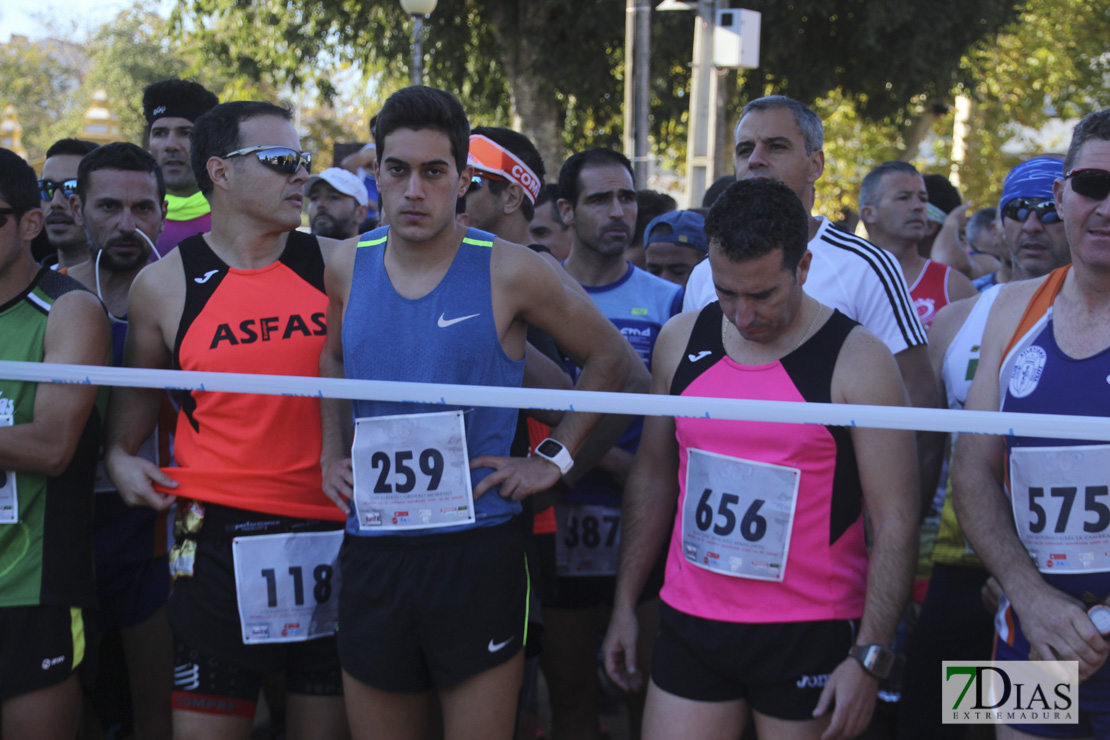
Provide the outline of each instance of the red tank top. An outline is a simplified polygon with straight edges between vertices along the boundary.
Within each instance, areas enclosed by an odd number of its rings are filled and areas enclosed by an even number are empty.
[[[929,329],[937,312],[950,302],[947,290],[948,279],[951,267],[931,260],[927,260],[915,283],[911,286],[910,291],[918,317],[925,328]]]

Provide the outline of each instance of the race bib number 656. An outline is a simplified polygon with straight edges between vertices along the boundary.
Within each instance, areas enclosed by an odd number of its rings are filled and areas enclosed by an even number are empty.
[[[785,574],[801,470],[793,468],[733,457],[691,448],[688,452],[685,495],[682,511],[682,548],[687,561],[702,568],[730,576],[781,582]]]

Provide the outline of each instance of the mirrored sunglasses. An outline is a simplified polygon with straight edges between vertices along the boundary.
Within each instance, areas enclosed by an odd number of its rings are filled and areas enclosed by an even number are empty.
[[[1042,224],[1056,223],[1060,221],[1054,201],[1029,198],[1014,198],[1002,210],[1002,216],[1023,223],[1031,213],[1036,215]]]
[[[1089,168],[1073,170],[1065,175],[1065,180],[1070,179],[1072,188],[1075,192],[1085,197],[1097,200],[1104,200],[1110,193],[1110,172],[1100,169]]]
[[[473,175],[467,191],[469,193],[481,189],[488,182],[508,182],[505,178],[498,176],[484,173]]]
[[[223,158],[255,154],[259,162],[271,169],[286,175],[294,175],[299,167],[303,166],[307,173],[311,173],[312,155],[307,152],[301,152],[287,147],[266,145],[246,148],[227,153]]]
[[[58,181],[46,179],[41,179],[37,181],[42,201],[49,201],[53,199],[56,192],[60,189],[67,198],[75,194],[77,185],[77,179],[71,179],[63,181]]]

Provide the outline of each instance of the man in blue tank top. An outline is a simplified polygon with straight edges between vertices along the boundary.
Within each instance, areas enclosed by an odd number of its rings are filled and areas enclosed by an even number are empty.
[[[1097,441],[963,434],[957,439],[953,476],[956,513],[972,548],[1002,587],[996,627],[995,661],[1053,660],[1078,662],[1079,688],[1068,707],[1076,716],[1069,725],[1024,724],[1037,719],[1018,715],[1013,726],[999,727],[998,737],[1110,737],[1110,643],[1104,639],[1110,629],[1101,618],[1110,594],[1110,510],[1105,503],[1110,441]],[[1023,210],[1047,215],[1052,205],[1063,223],[1073,262],[1042,277],[1003,286],[987,320],[977,372],[965,405],[966,409],[1109,416],[1110,340],[1110,108],[1088,115],[1076,127],[1063,165],[1063,177],[1054,181],[1053,201],[1023,203]]]
[[[571,492],[556,507],[556,598],[545,612],[547,646],[541,660],[551,693],[553,730],[556,737],[599,738],[596,634],[604,629],[615,588],[616,562],[620,540],[621,494],[641,432],[642,419],[636,418],[617,444],[595,452],[604,454],[597,466],[581,479]],[[638,203],[629,160],[617,151],[595,147],[571,156],[560,169],[558,206],[564,222],[571,226],[572,249],[563,266],[625,338],[649,370],[656,338],[663,325],[681,309],[682,288],[632,265],[625,257],[636,227]],[[644,624],[651,625],[656,620],[658,591],[662,583],[662,560],[655,579],[645,588]],[[641,712],[643,694],[630,695],[630,715],[635,734]],[[644,629],[644,653],[649,655],[654,629]]]
[[[525,496],[551,488],[568,469],[599,415],[570,412],[531,458],[508,458],[516,410],[361,401],[354,403],[354,444],[348,447],[351,412],[343,402],[324,403],[323,489],[350,516],[341,557],[340,644],[347,709],[354,738],[410,737],[426,731],[436,735],[441,712],[444,737],[508,737],[512,731],[523,662],[528,586],[522,547],[510,523]],[[322,376],[519,387],[522,378],[526,323],[547,332],[583,368],[578,389],[619,391],[631,367],[616,331],[593,306],[563,285],[553,268],[531,251],[455,222],[455,205],[472,181],[467,162],[469,125],[458,99],[446,92],[416,85],[393,94],[382,109],[375,130],[380,165],[378,179],[387,226],[342,244],[326,269],[329,333],[320,363]]]

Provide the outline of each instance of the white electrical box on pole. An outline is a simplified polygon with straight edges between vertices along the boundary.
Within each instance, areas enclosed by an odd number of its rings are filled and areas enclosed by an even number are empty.
[[[761,12],[742,9],[725,8],[717,10],[713,41],[714,51],[714,65],[721,68],[744,69],[754,69],[759,67]]]

